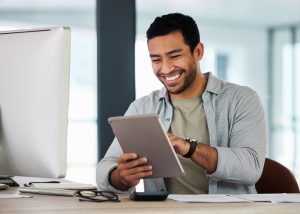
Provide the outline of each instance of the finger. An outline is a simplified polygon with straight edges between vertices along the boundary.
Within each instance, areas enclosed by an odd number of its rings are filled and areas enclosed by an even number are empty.
[[[151,171],[146,171],[148,172],[143,172],[136,174],[128,176],[124,179],[124,180],[126,184],[126,185],[133,186],[137,185],[139,183],[140,179],[143,179],[152,175],[154,173]]]
[[[139,181],[141,179],[150,175],[152,175],[152,166],[148,165],[146,166],[136,167],[132,169],[128,170],[124,170],[120,172],[120,176],[126,185],[132,186],[136,185]]]
[[[146,171],[148,172],[143,172],[136,174],[128,176],[128,181],[135,182],[141,180],[139,179],[143,179],[152,175],[153,173],[153,171]]]
[[[125,162],[136,159],[137,158],[137,154],[135,153],[125,153],[121,155],[119,159],[119,162]]]
[[[176,136],[170,133],[167,133],[168,138],[171,140],[175,138]]]
[[[143,157],[144,158],[138,158],[140,159],[133,160],[126,162],[120,163],[119,165],[120,169],[126,170],[134,168],[138,166],[143,165],[147,163],[147,158]]]
[[[179,140],[177,139],[181,139],[180,138],[170,133],[168,133],[168,137],[171,142],[174,141]]]
[[[150,165],[145,165],[147,166],[143,166],[137,167],[127,170],[127,175],[131,175],[138,174],[142,172],[152,171],[152,166]]]

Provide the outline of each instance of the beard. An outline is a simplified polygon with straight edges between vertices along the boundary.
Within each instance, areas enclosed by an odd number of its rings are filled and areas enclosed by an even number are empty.
[[[196,67],[191,67],[190,71],[188,73],[187,70],[181,69],[179,70],[183,71],[181,72],[187,74],[184,79],[184,81],[182,85],[183,86],[181,86],[175,90],[170,90],[166,84],[162,82],[167,90],[170,94],[179,94],[186,90],[192,83],[194,81],[197,71]]]

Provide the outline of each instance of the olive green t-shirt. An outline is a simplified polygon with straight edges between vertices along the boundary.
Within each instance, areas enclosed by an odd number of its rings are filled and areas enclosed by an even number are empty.
[[[202,102],[201,96],[197,96],[190,99],[178,100],[172,99],[171,101],[174,108],[174,111],[171,125],[170,132],[175,135],[182,138],[190,138],[195,139],[204,144],[209,145],[209,136],[206,118]],[[165,184],[168,191],[172,194],[208,194],[208,179],[204,170],[200,166],[195,163],[189,158],[185,158],[180,155],[178,155],[180,161],[185,171],[186,175],[182,177],[169,178],[165,178]]]

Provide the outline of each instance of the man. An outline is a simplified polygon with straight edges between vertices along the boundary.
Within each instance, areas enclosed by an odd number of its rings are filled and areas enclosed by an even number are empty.
[[[204,51],[204,47],[201,41],[196,23],[191,17],[176,13],[157,17],[147,31],[148,47],[154,73],[160,81],[164,84],[164,88],[137,100],[130,105],[126,115],[143,114],[158,114],[165,128],[168,132],[168,136],[186,172],[186,176],[177,178],[168,178],[163,180],[169,193],[186,194],[226,193],[231,194],[256,193],[255,184],[260,177],[264,163],[266,148],[266,128],[264,111],[258,96],[253,90],[221,80],[210,73],[202,74],[200,64]],[[116,191],[127,191],[137,185],[141,179],[146,178],[152,174],[152,166],[148,165],[146,157],[137,158],[137,154],[131,153],[123,154],[118,141],[115,139],[104,157],[97,166],[97,183],[99,188]]]

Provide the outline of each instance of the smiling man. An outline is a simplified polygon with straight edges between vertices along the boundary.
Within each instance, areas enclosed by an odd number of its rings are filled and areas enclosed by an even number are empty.
[[[173,146],[186,173],[185,177],[173,178],[165,178],[164,183],[169,193],[184,194],[226,193],[231,194],[256,193],[255,184],[260,177],[264,164],[266,148],[266,133],[265,114],[259,98],[255,92],[247,87],[229,83],[218,78],[211,73],[201,73],[200,62],[204,53],[204,47],[200,40],[200,36],[196,23],[191,17],[177,13],[173,13],[156,18],[147,31],[148,47],[154,73],[163,84],[164,88],[139,99],[132,103],[127,110],[126,115],[146,114],[158,114]],[[103,159],[97,165],[97,188],[115,191],[127,191],[137,185],[140,180],[152,174],[152,166],[148,165],[146,157],[139,158],[133,153],[123,153],[117,139],[115,139]],[[159,183],[162,179],[147,179],[148,183]]]

